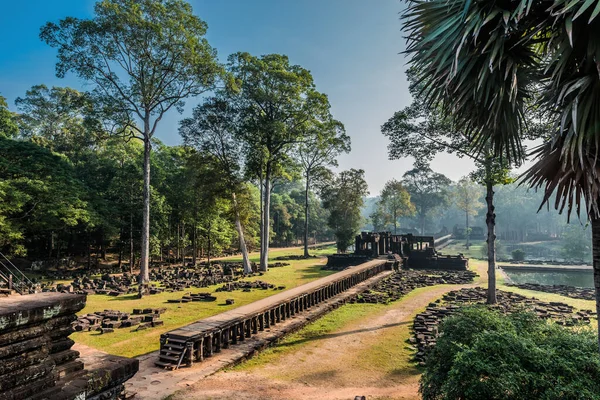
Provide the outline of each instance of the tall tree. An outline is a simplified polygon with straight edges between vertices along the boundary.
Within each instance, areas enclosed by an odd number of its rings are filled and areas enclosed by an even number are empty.
[[[193,110],[193,117],[181,120],[179,131],[186,145],[191,145],[203,152],[210,154],[219,165],[220,174],[225,180],[227,189],[230,193],[235,217],[235,223],[238,234],[243,259],[244,273],[251,274],[252,270],[244,237],[244,231],[242,226],[236,193],[244,189],[241,170],[242,160],[241,148],[236,137],[236,130],[239,125],[239,115],[225,98],[211,97]]]
[[[419,224],[421,235],[424,235],[426,219],[431,212],[439,207],[447,204],[449,200],[449,192],[448,187],[451,183],[451,180],[441,173],[436,173],[427,165],[419,165],[403,174],[403,180],[404,186],[410,195],[410,201],[414,204],[416,216]]]
[[[312,121],[324,120],[328,117],[330,106],[326,96],[316,91],[312,76],[309,71],[297,65],[290,64],[288,56],[273,54],[256,57],[246,53],[237,53],[230,56],[228,67],[235,80],[237,94],[234,98],[235,107],[239,110],[243,119],[243,128],[238,131],[248,154],[247,160],[253,164],[258,177],[261,190],[262,210],[260,271],[267,271],[270,230],[270,202],[273,176],[290,155],[294,147],[306,139]]]
[[[384,226],[393,225],[394,229],[394,234],[397,234],[398,219],[402,217],[412,216],[416,211],[414,206],[410,199],[410,194],[400,181],[393,179],[385,183],[376,209],[382,210],[383,222]]]
[[[336,156],[341,153],[348,153],[350,150],[350,138],[346,135],[344,125],[340,122],[329,118],[325,121],[316,121],[309,129],[309,135],[299,146],[298,151],[300,162],[302,166],[305,183],[304,212],[304,257],[309,257],[308,247],[309,225],[309,193],[313,185],[313,181],[314,175],[319,174],[319,171],[325,168],[337,166]]]
[[[600,316],[600,164],[598,160],[600,153],[600,115],[599,111],[600,97],[600,77],[598,71],[598,55],[600,32],[600,3],[596,1],[585,1],[569,2],[562,0],[555,0],[550,7],[538,7],[522,21],[510,21],[527,33],[528,43],[536,41],[536,45],[529,44],[543,62],[536,65],[541,75],[542,94],[537,101],[540,107],[551,111],[553,126],[551,138],[536,151],[537,162],[525,173],[524,179],[530,186],[544,189],[544,204],[549,203],[554,195],[554,207],[562,213],[565,209],[569,218],[574,211],[579,217],[589,219],[592,228],[593,263],[596,311]],[[535,24],[539,37],[525,28]],[[598,323],[599,334],[598,343],[600,351],[600,317]]]
[[[323,205],[330,212],[328,223],[331,228],[334,232],[336,239],[338,252],[345,253],[349,247],[353,244],[354,237],[358,232],[363,223],[363,219],[361,215],[361,210],[364,205],[364,199],[368,194],[368,186],[364,178],[364,171],[360,169],[351,169],[346,171],[342,171],[323,191]]]
[[[493,201],[494,176],[503,170],[494,166],[495,161],[500,160],[499,165],[519,165],[524,159],[522,139],[525,123],[525,106],[532,100],[534,87],[531,82],[540,74],[535,67],[539,60],[532,48],[532,42],[523,40],[526,30],[538,31],[529,24],[521,29],[516,29],[516,23],[530,12],[549,7],[545,2],[535,2],[528,0],[504,3],[495,2],[473,2],[469,0],[435,0],[427,2],[411,1],[404,15],[404,28],[408,35],[407,51],[411,56],[410,64],[421,87],[422,100],[426,107],[437,111],[448,118],[453,128],[463,133],[468,144],[466,153],[476,157],[485,170],[488,238],[488,303],[496,303],[495,274],[495,215]]]
[[[466,248],[470,249],[470,229],[469,222],[471,217],[477,214],[478,210],[484,205],[479,202],[480,194],[480,189],[476,184],[467,177],[463,177],[457,184],[454,190],[454,200],[457,207],[465,213],[465,224],[466,244]]]
[[[93,83],[96,98],[108,108],[110,119],[114,121],[120,133],[140,139],[144,144],[144,168],[143,219],[140,276],[140,296],[149,280],[150,204],[150,156],[152,140],[159,123],[167,112],[173,108],[182,111],[184,98],[199,95],[213,88],[221,70],[216,58],[216,52],[204,37],[207,30],[206,23],[193,14],[191,6],[183,0],[102,0],[95,5],[95,14],[93,18],[84,20],[70,17],[56,23],[47,23],[41,30],[40,36],[47,44],[58,49],[57,76],[62,77],[71,71],[84,80]]]
[[[495,157],[491,146],[484,147],[480,152],[475,151],[469,139],[469,133],[454,123],[452,115],[447,113],[440,107],[428,103],[425,94],[425,87],[419,80],[419,74],[413,66],[406,72],[410,85],[409,90],[413,97],[413,103],[394,114],[382,127],[382,133],[390,139],[388,147],[390,159],[396,159],[412,156],[418,164],[429,162],[439,153],[447,153],[471,159],[476,164],[476,169],[471,178],[486,187],[486,194],[485,198],[487,206],[486,222],[487,230],[488,271],[489,303],[495,303],[496,237],[496,217],[494,201],[494,187],[512,182],[509,174],[511,164],[505,159]],[[527,133],[527,138],[534,138],[539,137],[544,133],[543,124],[529,123]]]
[[[93,108],[90,96],[71,88],[54,87],[50,89],[43,84],[34,86],[27,91],[24,97],[17,98],[15,102],[21,114],[19,119],[21,136],[32,140],[50,149],[67,155],[74,161],[81,156],[81,152],[91,148],[99,142],[102,132],[94,129],[91,119]]]

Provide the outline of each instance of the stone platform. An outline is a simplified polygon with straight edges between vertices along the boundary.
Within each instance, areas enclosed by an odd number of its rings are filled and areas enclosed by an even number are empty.
[[[30,399],[34,400],[49,399],[55,400],[116,399],[123,388],[123,383],[138,371],[138,361],[119,357],[107,356],[92,365],[84,365],[77,351],[70,349],[74,343],[68,336],[73,332],[71,324],[76,318],[76,313],[85,306],[86,296],[82,295],[55,293],[41,293],[22,296],[13,296],[0,300],[0,400],[13,400]]]
[[[309,309],[390,268],[392,263],[386,260],[377,259],[345,270],[255,302],[205,319],[161,335],[161,344],[159,360],[154,363],[160,367],[174,369],[184,366],[191,366],[194,361],[202,361],[206,357],[245,340],[255,334]]]

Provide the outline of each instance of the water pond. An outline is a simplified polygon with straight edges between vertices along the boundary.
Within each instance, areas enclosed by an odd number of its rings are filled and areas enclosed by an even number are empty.
[[[514,283],[520,284],[525,283],[535,283],[545,285],[567,285],[579,287],[593,287],[593,274],[592,270],[586,271],[542,271],[538,272],[534,271],[524,271],[504,270],[505,273],[510,279]]]

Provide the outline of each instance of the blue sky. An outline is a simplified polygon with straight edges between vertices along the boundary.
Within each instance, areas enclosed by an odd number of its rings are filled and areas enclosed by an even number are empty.
[[[191,0],[195,13],[208,23],[208,41],[217,49],[222,62],[230,54],[237,51],[247,51],[253,54],[281,53],[289,55],[291,61],[312,71],[318,90],[329,95],[333,115],[343,122],[352,140],[352,153],[340,157],[340,169],[360,168],[365,169],[371,195],[377,195],[386,181],[393,178],[400,179],[403,173],[412,167],[411,159],[392,161],[387,160],[387,140],[380,132],[380,127],[394,112],[410,103],[405,76],[405,59],[400,53],[405,49],[399,16],[405,4],[398,0]],[[56,52],[38,39],[39,29],[46,21],[56,21],[68,16],[83,18],[90,17],[93,11],[94,0],[23,0],[3,4],[3,11],[0,17],[0,36],[2,40],[2,51],[0,55],[0,94],[7,98],[13,109],[15,100],[33,85],[43,83],[49,86],[69,86],[82,90],[86,89],[84,84],[71,75],[63,79],[56,78],[54,72]],[[455,180],[468,173],[472,166],[469,161],[446,155],[437,157],[431,167]],[[180,142],[176,124],[183,116],[174,111],[159,125],[157,137],[171,146]],[[185,115],[200,99],[188,99]]]

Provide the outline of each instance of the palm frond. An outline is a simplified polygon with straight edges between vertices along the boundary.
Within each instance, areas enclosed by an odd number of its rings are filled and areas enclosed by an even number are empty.
[[[524,125],[524,104],[531,97],[530,88],[533,81],[539,79],[538,69],[539,61],[538,54],[527,40],[529,27],[518,23],[537,3],[529,0],[511,2],[458,0],[411,0],[404,16],[404,28],[409,34],[406,52],[412,56],[410,62],[418,73],[418,79],[423,88],[423,96],[430,107],[439,107],[453,118],[455,124],[469,133],[474,152],[479,153],[487,146],[491,146],[495,154],[519,162],[524,156],[520,138]]]

